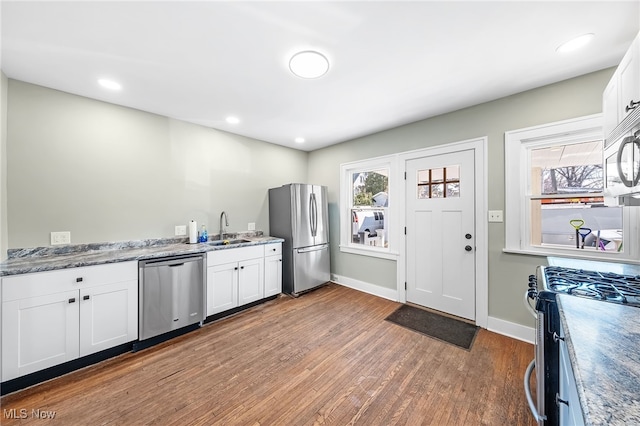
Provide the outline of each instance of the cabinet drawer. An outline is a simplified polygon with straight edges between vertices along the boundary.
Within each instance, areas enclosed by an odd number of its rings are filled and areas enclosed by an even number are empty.
[[[282,243],[276,243],[272,244],[266,244],[264,247],[264,256],[281,255],[282,253]]]
[[[138,267],[136,261],[99,265],[42,272],[5,277],[2,280],[2,302],[30,297],[57,293],[74,289],[87,288],[104,284],[136,280],[138,276]]]
[[[264,257],[264,249],[262,245],[257,246],[252,246],[229,249],[225,249],[213,251],[207,253],[207,266],[212,266],[217,265]]]

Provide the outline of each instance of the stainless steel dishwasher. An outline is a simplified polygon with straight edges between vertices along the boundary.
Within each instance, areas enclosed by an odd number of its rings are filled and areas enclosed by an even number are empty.
[[[195,255],[175,256],[158,259],[139,261],[139,340],[144,340],[203,321],[206,315],[205,303],[206,281],[204,254]]]

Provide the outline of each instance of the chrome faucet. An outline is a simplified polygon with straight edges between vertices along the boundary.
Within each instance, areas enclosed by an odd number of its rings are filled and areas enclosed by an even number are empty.
[[[224,226],[229,226],[228,219],[227,215],[225,211],[222,211],[221,215],[220,216],[220,240],[224,240],[225,229]],[[223,227],[223,216],[225,220],[225,221],[224,224],[225,224]]]

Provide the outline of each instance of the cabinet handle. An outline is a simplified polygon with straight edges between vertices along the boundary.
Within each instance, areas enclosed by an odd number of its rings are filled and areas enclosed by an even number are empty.
[[[76,299],[74,298],[70,298],[69,300],[68,298],[68,303],[75,303]]]
[[[277,250],[275,248],[271,250],[275,252]]]
[[[238,270],[238,267],[235,267],[234,270]]]
[[[564,404],[568,406],[569,406],[569,402],[560,398],[559,394],[556,394],[555,398],[556,402],[556,404],[559,408],[560,404]]]
[[[77,277],[76,280],[77,283],[83,282],[83,277]]]
[[[90,295],[85,295],[84,297],[83,295],[83,300],[88,300],[90,299]]]
[[[625,106],[625,112],[627,113],[632,110],[633,110],[637,107],[640,106],[640,102],[638,102],[631,100],[628,106]]]
[[[244,269],[244,266],[241,266],[240,269]]]

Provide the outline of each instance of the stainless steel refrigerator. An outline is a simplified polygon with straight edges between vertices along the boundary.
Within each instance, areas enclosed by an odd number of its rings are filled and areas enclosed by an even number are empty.
[[[288,184],[278,188],[269,189],[269,213],[270,235],[284,239],[283,248],[283,292],[296,296],[303,292],[310,290],[326,283],[330,280],[330,261],[328,215],[327,190],[325,186],[301,184]]]

